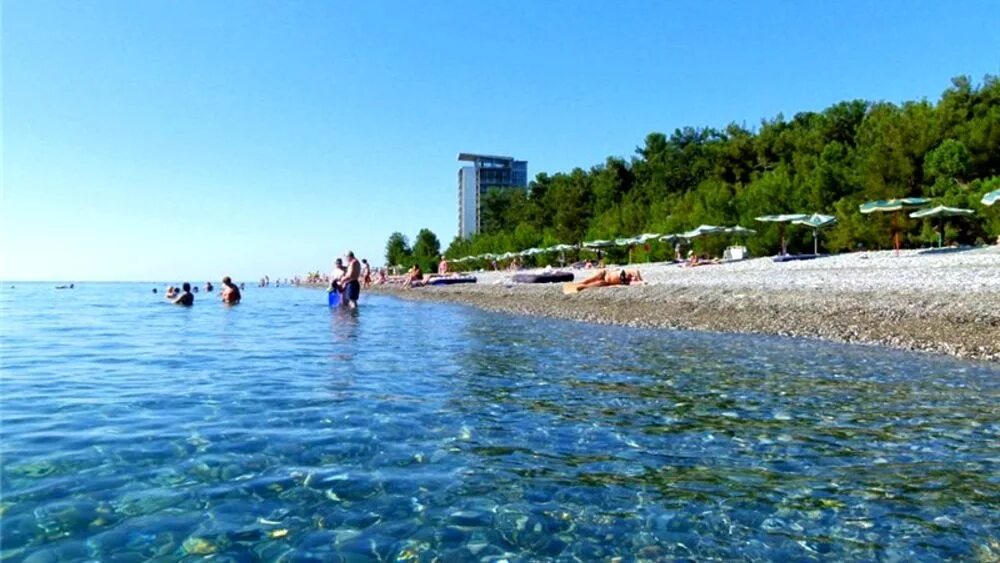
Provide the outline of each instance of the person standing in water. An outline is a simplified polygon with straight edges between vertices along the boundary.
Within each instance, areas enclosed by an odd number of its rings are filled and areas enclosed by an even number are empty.
[[[182,291],[179,296],[172,300],[173,305],[174,304],[185,306],[192,306],[194,301],[194,296],[191,290],[191,285],[187,282],[182,283]]]
[[[341,278],[340,285],[343,289],[343,298],[351,309],[356,309],[358,299],[360,295],[360,285],[361,267],[360,263],[355,257],[353,251],[348,251],[346,255],[348,261],[346,271]]]
[[[222,281],[223,287],[221,291],[221,298],[222,302],[231,305],[239,303],[241,299],[241,293],[238,287],[234,284],[229,276],[223,276]]]

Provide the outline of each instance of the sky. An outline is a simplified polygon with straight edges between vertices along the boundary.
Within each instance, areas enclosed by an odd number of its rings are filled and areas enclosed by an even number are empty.
[[[333,258],[350,249],[380,266],[388,236],[398,230],[412,239],[422,227],[433,230],[445,248],[457,233],[457,153],[464,152],[507,155],[528,161],[529,177],[601,164],[608,156],[630,157],[648,133],[692,126],[756,125],[777,115],[821,110],[841,100],[936,100],[955,75],[1000,75],[1000,2],[860,1],[622,1],[546,0],[405,2],[201,0],[2,1],[2,191],[0,195],[0,280],[198,280],[277,278],[330,268]]]

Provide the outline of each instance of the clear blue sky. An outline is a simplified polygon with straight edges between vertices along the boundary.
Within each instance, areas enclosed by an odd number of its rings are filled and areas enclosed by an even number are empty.
[[[629,156],[648,133],[686,126],[723,126],[732,120],[754,127],[762,118],[824,108],[842,99],[935,100],[955,75],[1000,74],[1000,2],[839,2],[605,1],[417,2],[87,1],[5,0],[2,5],[3,167],[1,276],[5,279],[158,280],[277,277],[329,267],[333,257],[351,248],[380,265],[387,236],[397,229],[412,238],[421,227],[433,229],[446,247],[457,231],[456,154],[461,151],[511,155],[529,161],[529,175],[595,165],[610,155]]]

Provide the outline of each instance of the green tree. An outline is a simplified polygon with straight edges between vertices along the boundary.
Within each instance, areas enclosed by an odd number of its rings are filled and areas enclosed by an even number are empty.
[[[390,235],[386,245],[385,254],[386,265],[391,266],[398,266],[409,267],[411,263],[412,252],[409,246],[407,237],[399,232],[395,232]]]
[[[425,228],[420,230],[414,242],[412,254],[414,262],[419,265],[424,272],[431,272],[436,271],[436,266],[438,259],[441,254],[440,243],[436,235],[430,229]]]

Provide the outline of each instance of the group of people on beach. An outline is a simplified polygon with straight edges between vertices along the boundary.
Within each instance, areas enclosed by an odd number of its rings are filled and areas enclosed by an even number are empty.
[[[180,287],[168,286],[165,294],[165,298],[174,304],[184,306],[192,306],[194,303],[194,293],[198,293],[199,289],[196,285],[193,289],[190,283],[184,282]],[[222,277],[222,288],[220,292],[221,301],[228,305],[233,305],[238,304],[241,300],[241,289],[245,288],[242,283],[238,286],[234,284],[229,276]],[[204,289],[206,293],[210,293],[214,291],[214,285],[210,282],[206,282]],[[154,287],[153,293],[158,293]]]

